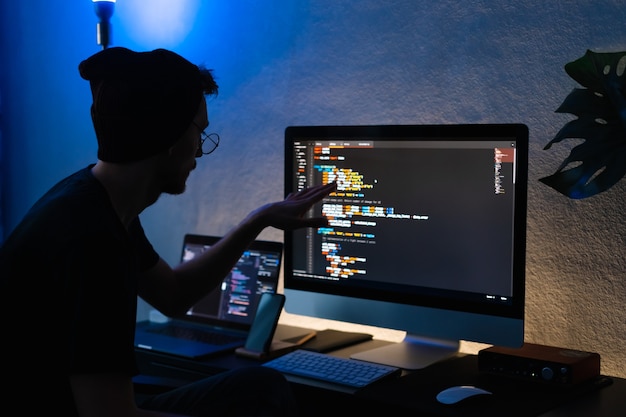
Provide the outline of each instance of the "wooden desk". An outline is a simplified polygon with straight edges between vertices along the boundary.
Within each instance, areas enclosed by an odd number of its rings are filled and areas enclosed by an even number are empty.
[[[448,361],[418,371],[406,372],[400,378],[375,384],[358,391],[294,377],[287,376],[302,407],[303,417],[343,413],[362,413],[369,415],[378,413],[393,414],[405,412],[421,416],[445,416],[449,417],[494,416],[588,417],[623,417],[626,413],[626,379],[612,378],[609,386],[572,393],[547,392],[536,385],[503,387],[507,382],[495,384],[494,396],[486,401],[453,406],[440,405],[434,398],[440,387],[485,382],[478,373],[474,355],[460,355]],[[155,389],[163,382],[175,385],[195,380],[230,369],[255,365],[260,362],[231,355],[226,355],[199,361],[194,361],[138,350],[138,364],[144,378],[158,379]],[[373,340],[332,352],[336,356],[348,357],[353,353],[385,345],[391,342]],[[283,339],[303,334],[308,330],[286,326],[280,326],[276,336]]]

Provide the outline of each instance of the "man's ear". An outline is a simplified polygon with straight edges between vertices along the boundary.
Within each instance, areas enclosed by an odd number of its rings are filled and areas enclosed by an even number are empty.
[[[169,157],[173,155],[175,151],[174,152],[176,145],[177,147],[178,141],[176,141],[169,147],[168,147],[164,153]]]

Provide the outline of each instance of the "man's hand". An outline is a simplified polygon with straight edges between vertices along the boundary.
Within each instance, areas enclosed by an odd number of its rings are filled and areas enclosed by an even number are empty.
[[[322,227],[328,225],[328,220],[324,217],[305,218],[304,215],[314,204],[320,201],[332,192],[336,190],[336,183],[332,183],[311,187],[288,195],[283,201],[266,204],[251,213],[252,216],[262,218],[265,226],[271,226],[283,230],[291,230],[304,227]]]

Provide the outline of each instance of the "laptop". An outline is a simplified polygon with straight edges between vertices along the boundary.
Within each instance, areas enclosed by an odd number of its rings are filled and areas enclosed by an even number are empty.
[[[189,309],[183,317],[140,321],[136,323],[135,347],[141,349],[195,359],[233,351],[237,348],[244,345],[262,293],[266,292],[275,293],[278,287],[283,248],[283,243],[263,240],[255,240],[242,255],[237,263],[219,286]],[[209,248],[220,239],[216,236],[189,234],[184,235],[181,262],[188,261]]]

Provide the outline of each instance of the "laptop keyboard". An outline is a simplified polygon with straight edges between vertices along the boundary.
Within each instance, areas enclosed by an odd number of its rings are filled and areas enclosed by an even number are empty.
[[[187,340],[213,344],[214,345],[223,345],[244,340],[246,339],[239,336],[216,332],[212,332],[207,329],[199,329],[173,325],[167,325],[169,326],[154,328],[150,328],[149,331],[157,334],[179,338]]]
[[[263,365],[277,370],[284,373],[357,388],[365,387],[375,381],[394,375],[398,375],[402,372],[400,368],[352,359],[332,356],[322,353],[303,350],[296,350],[265,363]]]

